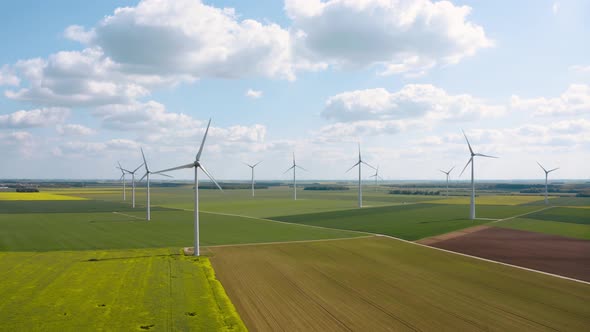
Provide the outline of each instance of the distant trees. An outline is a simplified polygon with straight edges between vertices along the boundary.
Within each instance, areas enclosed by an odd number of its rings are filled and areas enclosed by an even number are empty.
[[[38,192],[40,191],[36,188],[28,187],[18,187],[17,189],[16,187],[16,192]]]
[[[323,185],[316,184],[312,185],[304,186],[304,190],[308,190],[327,191],[336,191],[347,190],[351,189],[347,186],[339,185]]]
[[[403,190],[397,189],[395,190],[391,190],[390,189],[389,194],[400,195],[431,195],[433,196],[440,195],[440,191],[417,190]]]

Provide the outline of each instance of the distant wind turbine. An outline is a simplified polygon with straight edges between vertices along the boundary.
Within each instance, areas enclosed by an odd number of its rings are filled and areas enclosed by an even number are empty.
[[[122,174],[120,178],[120,182],[121,180],[123,184],[123,200],[126,201],[126,186],[125,175],[126,175],[125,171],[121,166],[120,162],[118,162],[118,167],[115,168],[118,168],[121,172]]]
[[[364,164],[375,170],[376,170],[376,168],[363,161],[361,156],[360,143],[358,145],[359,152],[358,157],[358,162],[356,163],[350,168],[344,173],[346,173],[353,169],[354,167],[358,166],[359,173],[358,176],[358,208],[362,208],[362,182],[361,175],[362,177],[361,169],[361,165]]]
[[[470,153],[470,158],[468,162],[465,166],[460,175],[461,176],[469,164],[471,164],[471,183],[472,189],[470,203],[470,219],[473,220],[475,219],[475,196],[474,173],[474,161],[476,156],[481,157],[494,158],[498,158],[496,157],[482,154],[478,153],[474,153],[472,148],[464,131],[463,132],[464,136],[468,145]]]
[[[293,163],[291,167],[286,170],[283,174],[284,174],[293,169],[293,184],[294,196],[294,200],[297,200],[296,183],[296,169],[298,168],[302,170],[307,171],[307,170],[300,166],[296,164],[294,152],[293,155]]]
[[[438,170],[441,172],[445,174],[446,174],[446,197],[449,197],[449,179],[451,171],[457,166],[453,166],[452,168],[447,171],[442,170]]]
[[[142,147],[141,149],[140,147],[144,163],[142,164],[145,168],[146,172],[144,176],[139,180],[140,182],[145,178],[147,177],[147,215],[146,219],[149,221],[151,220],[151,216],[150,195],[150,174],[155,174],[155,172],[151,172],[149,169],[144,153]],[[172,178],[169,175],[158,172],[158,175],[169,177]]]
[[[252,165],[245,163],[244,164],[251,168],[251,183],[252,197],[256,196],[255,195],[255,191],[254,184],[255,186],[254,172],[254,168],[262,162],[263,161],[261,161],[257,163]]]
[[[369,177],[374,177],[375,179],[375,190],[377,193],[378,185],[378,179],[384,180],[383,179],[379,174],[379,166],[377,166],[375,174],[374,174]]]
[[[545,173],[545,204],[548,204],[548,174],[552,172],[559,169],[560,168],[555,168],[550,170],[546,170],[539,162],[536,163],[542,168]]]
[[[199,201],[198,178],[198,169],[200,168],[219,189],[223,191],[222,189],[216,181],[205,168],[203,164],[200,162],[200,158],[206,139],[211,121],[210,118],[201,144],[197,154],[194,162],[184,165],[163,170],[162,171],[154,172],[154,174],[159,174],[165,172],[188,168],[194,168],[194,184],[195,188],[194,205],[194,256],[200,256],[199,235]]]
[[[136,169],[132,171],[122,168],[120,164],[119,165],[119,169],[129,174],[131,174],[132,178],[132,207],[135,208],[135,173],[145,164],[141,163]]]

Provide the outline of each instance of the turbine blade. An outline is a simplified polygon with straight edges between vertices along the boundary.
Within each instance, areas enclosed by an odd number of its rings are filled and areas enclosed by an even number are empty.
[[[124,172],[123,174],[120,178],[119,181],[123,180],[124,178]]]
[[[284,174],[291,170],[291,169],[295,168],[296,165],[294,165],[289,168],[284,172],[282,173]]]
[[[537,163],[546,173],[547,171],[538,161]]]
[[[448,173],[444,171],[439,169],[439,171],[445,174],[449,174]]]
[[[472,148],[468,139],[464,131],[462,130],[463,133],[466,140],[471,154],[474,154]]]
[[[149,171],[146,159],[142,148],[140,148],[142,155],[143,161],[144,159],[144,164],[143,164],[147,172],[148,171]]]
[[[493,158],[498,159],[498,157],[488,155],[477,153],[476,152],[475,156],[485,157],[489,158]]]
[[[205,143],[209,128],[210,127],[211,119],[209,119],[209,121],[201,144],[195,160],[198,161],[200,160],[200,157]]]
[[[200,165],[198,167],[209,177],[211,181],[213,181],[218,188],[222,191],[224,190],[221,187],[208,171],[206,170],[202,164],[198,164]]]
[[[188,168],[191,168],[195,166],[195,164],[193,163],[189,163],[191,164],[188,164],[180,166],[167,169],[162,170],[155,172],[152,173],[154,174],[158,174],[171,171]]]
[[[138,182],[141,182],[149,173],[146,172],[141,178]]]
[[[552,169],[548,171],[547,172],[549,173],[559,169],[559,167],[557,168]]]
[[[144,164],[143,163],[141,164],[132,172],[129,172],[132,174],[136,172],[138,169],[139,171],[139,167],[140,169]]]
[[[161,176],[170,177],[168,178],[173,178],[172,176],[165,174],[161,173],[157,173],[155,172],[151,174],[156,174]]]
[[[471,157],[460,174],[459,177],[461,176],[467,167],[472,161],[473,159],[473,157]]]
[[[361,159],[362,161],[361,156],[360,141],[359,143],[358,141],[358,145],[359,157],[359,162]]]
[[[378,170],[376,168],[369,164],[363,161],[360,162],[366,165],[375,170]]]
[[[348,169],[345,173],[347,173],[355,167],[361,163],[360,161],[356,163]]]
[[[263,162],[261,161],[259,161],[259,162],[253,165],[253,167],[255,167],[261,163]]]
[[[121,169],[122,169],[122,167],[119,161],[117,161],[118,165],[118,168]]]
[[[296,165],[294,166],[302,170],[309,172],[308,170],[298,165]]]
[[[448,172],[447,174],[448,174],[457,166],[453,166]]]
[[[247,163],[243,162],[242,161],[243,164],[251,168],[253,167],[253,166]]]

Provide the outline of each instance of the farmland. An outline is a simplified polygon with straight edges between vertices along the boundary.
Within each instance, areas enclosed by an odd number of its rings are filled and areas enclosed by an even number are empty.
[[[259,191],[253,199],[249,190],[201,191],[200,230],[203,256],[198,260],[181,255],[181,248],[193,245],[193,192],[190,186],[168,187],[153,186],[152,191],[152,221],[145,221],[145,188],[137,188],[137,209],[130,206],[130,190],[124,202],[119,188],[107,187],[54,189],[41,193],[60,200],[0,200],[0,274],[5,282],[0,288],[0,297],[9,299],[0,304],[4,326],[12,330],[80,329],[85,322],[104,330],[234,330],[251,329],[322,330],[352,328],[356,330],[403,329],[431,330],[444,325],[450,330],[477,330],[552,329],[575,330],[588,323],[588,312],[579,304],[589,299],[587,285],[464,257],[371,234],[378,233],[413,241],[481,225],[497,228],[531,228],[535,231],[588,239],[586,209],[553,207],[546,210],[536,202],[543,197],[531,196],[509,203],[504,196],[486,196],[487,203],[477,206],[478,221],[467,220],[468,207],[461,196],[448,203],[441,197],[414,195],[392,195],[382,191],[365,193],[365,209],[356,209],[356,194],[353,190],[336,192],[301,191],[297,201],[292,200],[292,189],[282,185]],[[570,200],[570,204],[585,208],[584,200]]]
[[[240,247],[212,248],[212,263],[227,292],[249,328],[256,330],[387,330],[490,330],[505,331],[528,330],[550,330],[581,331],[590,323],[590,288],[586,285],[442,252],[398,241],[378,237],[324,242],[249,246],[247,251]]]

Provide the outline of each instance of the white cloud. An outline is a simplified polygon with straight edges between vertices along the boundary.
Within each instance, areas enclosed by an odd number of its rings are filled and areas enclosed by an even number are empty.
[[[570,70],[581,74],[590,73],[590,65],[574,65],[569,67]]]
[[[16,131],[9,133],[0,133],[0,151],[2,151],[2,154],[6,154],[16,152],[26,157],[30,157],[33,153],[35,145],[34,139],[31,133],[24,131]]]
[[[347,122],[363,120],[388,120],[427,117],[431,120],[472,120],[487,116],[497,116],[503,114],[505,107],[489,104],[485,101],[467,94],[451,95],[442,89],[428,84],[411,84],[405,86],[397,92],[390,92],[382,88],[359,90],[341,93],[329,98],[322,113],[325,118],[342,122]]]
[[[294,79],[293,57],[289,32],[274,23],[264,24],[251,19],[239,20],[233,9],[222,9],[206,5],[200,1],[190,0],[167,1],[155,0],[143,0],[135,7],[117,8],[113,15],[105,17],[95,28],[85,31],[76,26],[69,27],[66,34],[76,41],[84,41],[90,45],[100,47],[107,57],[120,64],[125,72],[147,73],[159,75],[186,74],[196,77],[209,77],[236,78],[253,75],[273,78]]]
[[[0,69],[0,86],[6,85],[17,86],[20,84],[20,80],[15,74],[13,69],[6,65],[3,65]]]
[[[88,136],[96,133],[96,131],[95,130],[79,124],[67,124],[63,125],[59,125],[55,128],[59,135],[66,136]]]
[[[100,49],[86,49],[82,51],[60,52],[52,55],[46,60],[40,58],[20,61],[13,67],[28,81],[29,86],[18,90],[9,90],[5,92],[6,97],[12,99],[31,102],[43,105],[74,106],[91,106],[118,103],[126,103],[139,97],[147,95],[149,91],[143,86],[134,82],[131,77],[123,75],[118,72],[118,65],[104,57]]]
[[[69,39],[72,40],[85,44],[91,43],[89,42],[96,37],[94,31],[87,31],[81,26],[77,25],[73,25],[68,27],[67,27],[65,31],[64,32],[64,36]]]
[[[565,115],[575,115],[590,114],[590,86],[583,84],[571,84],[559,97],[549,98],[541,97],[528,99],[513,95],[511,98],[511,106],[516,109],[531,110],[540,115],[552,115],[556,116]]]
[[[554,2],[552,5],[552,12],[555,14],[557,14],[560,8],[560,3],[558,2]]]
[[[0,115],[0,129],[5,128],[23,128],[40,127],[52,125],[63,122],[68,117],[70,113],[69,109],[63,108],[41,108],[43,109],[25,110],[21,110],[10,114]]]
[[[382,74],[394,74],[411,71],[419,74],[439,63],[444,64],[455,64],[465,57],[474,55],[479,49],[493,46],[493,42],[487,38],[482,27],[466,20],[472,8],[465,6],[455,6],[448,1],[433,2],[426,0],[411,1],[363,0],[331,0],[323,2],[319,0],[286,0],[285,9],[288,15],[294,22],[293,29],[302,37],[297,40],[297,51],[317,62],[325,62],[339,66],[362,67],[372,65],[380,65],[384,67]]]
[[[248,89],[245,94],[245,96],[246,96],[253,99],[257,99],[261,97],[262,97],[263,92],[259,90]]]
[[[107,151],[112,152],[113,150],[120,151],[137,151],[140,149],[140,145],[136,141],[125,139],[111,139],[104,142],[88,142],[72,141],[63,143],[59,148],[59,153],[70,156],[75,155],[94,153],[99,153]]]

